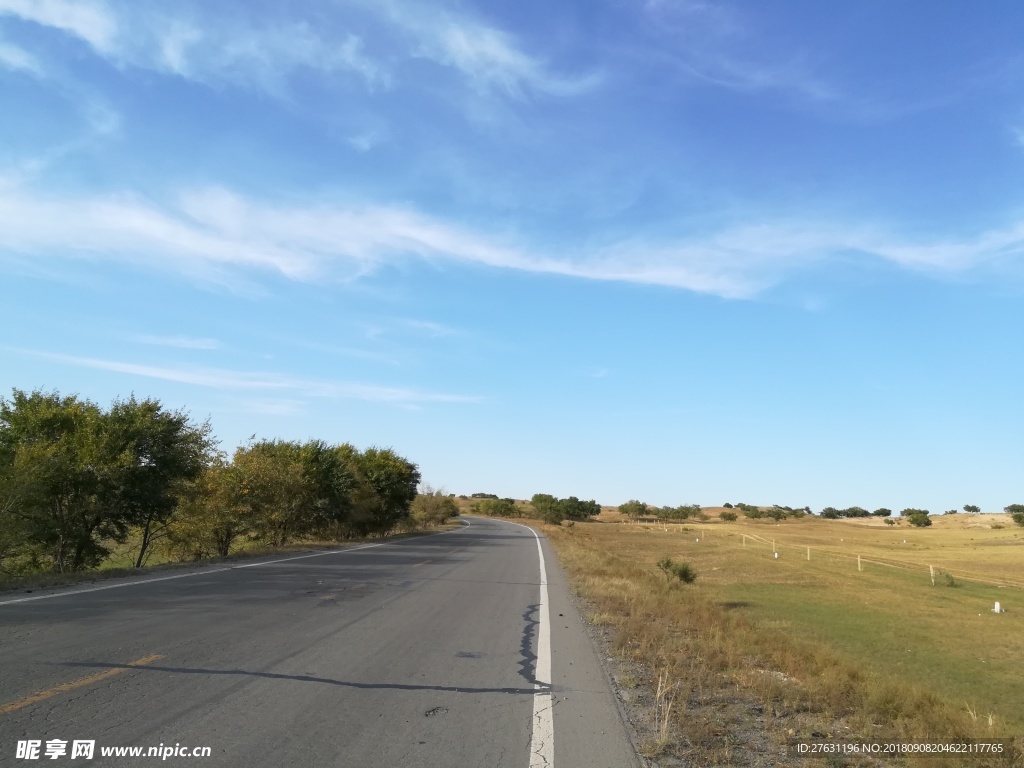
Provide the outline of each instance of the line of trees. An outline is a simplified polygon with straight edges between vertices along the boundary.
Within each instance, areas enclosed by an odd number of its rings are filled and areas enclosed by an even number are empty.
[[[618,512],[633,520],[648,517],[654,517],[663,521],[678,521],[690,519],[706,519],[701,510],[701,506],[697,504],[658,507],[635,499],[618,506]]]
[[[500,498],[493,494],[473,494],[472,498],[477,499],[470,506],[471,513],[502,517],[529,517],[542,520],[557,525],[566,520],[585,520],[600,514],[601,506],[594,500],[585,501],[573,496],[561,499],[549,494],[533,494],[529,504],[520,504],[510,498]]]
[[[186,560],[230,553],[242,540],[277,546],[304,539],[340,539],[385,534],[414,520],[433,521],[441,512],[436,501],[420,501],[413,516],[420,476],[417,466],[388,448],[370,448],[362,452],[349,444],[331,445],[323,441],[251,440],[228,457],[218,450],[209,422],[195,422],[186,412],[169,410],[155,399],[118,399],[106,410],[86,399],[51,392],[14,390],[11,399],[0,398],[0,572],[13,574],[39,570],[72,571],[95,568],[110,556],[113,546],[132,543],[134,566],[142,567],[157,548],[172,559]]]
[[[831,507],[826,507],[821,511],[820,516],[829,519],[847,518],[880,517],[890,517],[892,514],[892,510],[885,508],[879,508],[871,512],[858,506],[855,506],[843,509],[839,509]]]

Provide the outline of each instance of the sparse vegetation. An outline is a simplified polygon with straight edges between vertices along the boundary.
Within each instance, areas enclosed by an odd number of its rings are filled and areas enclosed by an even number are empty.
[[[696,580],[696,573],[688,562],[676,562],[667,556],[659,560],[657,564],[658,568],[663,572],[667,581],[672,582],[678,582],[688,584]]]
[[[1008,531],[974,530],[948,517],[926,535],[910,530],[894,535],[890,518],[886,526],[794,521],[778,547],[785,556],[775,561],[771,544],[757,543],[761,522],[741,520],[729,527],[689,523],[702,540],[685,537],[666,558],[664,547],[677,539],[657,527],[596,525],[577,534],[547,529],[561,560],[601,621],[615,628],[615,646],[624,657],[670,673],[670,683],[679,685],[668,734],[670,743],[649,748],[695,764],[746,764],[742,754],[763,756],[764,742],[744,745],[729,724],[757,712],[767,742],[780,745],[789,737],[810,738],[811,731],[849,738],[900,739],[1007,737],[1024,729],[1024,676],[1017,662],[1024,649],[1013,612],[994,622],[980,607],[1012,598],[995,585],[1013,581],[1018,556],[1011,546],[979,548],[975,537],[992,544],[1016,542]],[[700,589],[676,589],[667,562],[682,558],[702,574]],[[930,586],[928,562],[948,562],[939,572],[939,583],[956,589],[933,591]],[[970,651],[949,630],[952,621],[972,634]],[[973,720],[964,712],[963,702],[994,717]],[[915,757],[906,763],[912,766],[946,765]],[[866,555],[862,573],[852,552]],[[959,576],[992,580],[991,586]],[[747,531],[747,546],[741,546],[742,531]],[[984,666],[976,658],[983,647]],[[811,546],[811,560],[802,555]]]

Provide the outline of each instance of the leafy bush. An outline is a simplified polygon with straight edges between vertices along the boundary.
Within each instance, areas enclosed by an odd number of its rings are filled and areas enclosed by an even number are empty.
[[[927,514],[918,513],[907,516],[907,518],[910,524],[916,527],[927,527],[932,525],[931,519]]]
[[[731,522],[737,520],[738,516],[735,512],[728,511],[720,514],[720,519]]]
[[[723,507],[726,508],[731,509],[733,508],[733,504],[726,502],[728,503],[723,504]]]
[[[413,520],[422,525],[440,525],[451,517],[458,516],[458,508],[453,499],[439,491],[434,491],[428,487],[423,492],[415,497],[411,506],[411,515]]]
[[[666,556],[657,563],[658,568],[664,573],[667,581],[671,583],[674,579],[682,583],[692,583],[696,578],[697,574],[689,563],[685,562],[675,562],[671,558]]]
[[[892,514],[892,510],[885,508],[878,508],[871,513],[873,516],[889,518]]]

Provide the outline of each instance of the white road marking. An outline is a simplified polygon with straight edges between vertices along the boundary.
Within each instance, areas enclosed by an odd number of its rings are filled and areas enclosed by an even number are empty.
[[[209,575],[226,571],[270,565],[294,560],[338,554],[342,554],[375,547],[400,544],[404,541],[410,541],[415,539],[405,539],[400,541],[379,543],[301,555],[273,560],[199,571],[156,578],[138,580],[83,589],[59,592],[36,596],[0,601],[0,606],[81,594],[176,579]],[[452,531],[444,531],[429,535],[442,535],[446,533],[457,532],[470,526],[466,520],[466,526]]]
[[[540,590],[538,612],[537,653],[535,675],[535,686],[530,753],[530,768],[553,768],[554,734],[552,709],[553,703],[552,693],[550,611],[546,566],[540,537],[533,528],[514,523],[529,530],[536,539],[539,561]]]

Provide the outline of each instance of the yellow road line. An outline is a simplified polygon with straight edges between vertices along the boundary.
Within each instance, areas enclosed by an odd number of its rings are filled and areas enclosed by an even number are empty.
[[[62,693],[92,684],[117,675],[131,668],[147,665],[165,657],[159,654],[152,654],[120,667],[113,668],[81,679],[65,683],[7,704],[0,705],[0,715],[9,713]]]

